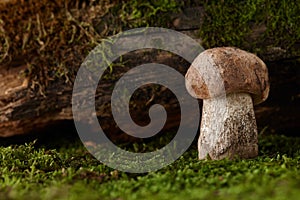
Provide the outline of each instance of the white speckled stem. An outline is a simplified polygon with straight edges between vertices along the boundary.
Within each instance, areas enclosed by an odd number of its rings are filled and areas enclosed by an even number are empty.
[[[257,156],[258,150],[257,128],[253,106],[252,99],[250,95],[246,93],[234,93],[226,95],[226,97],[221,97],[210,99],[205,99],[203,102],[203,107],[199,141],[198,142],[199,159],[204,159],[208,156],[212,159],[216,160],[225,158],[229,158],[231,159],[236,157],[243,158],[251,158]]]

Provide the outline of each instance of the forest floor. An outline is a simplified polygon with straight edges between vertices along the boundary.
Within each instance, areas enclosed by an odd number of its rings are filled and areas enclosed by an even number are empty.
[[[55,138],[51,137],[51,143],[43,141],[21,145],[12,145],[0,147],[0,199],[119,199],[197,199],[270,199],[274,200],[285,199],[298,200],[300,193],[300,138],[275,135],[259,135],[259,155],[256,159],[240,160],[228,160],[214,161],[210,160],[198,161],[196,143],[177,160],[169,166],[155,172],[140,174],[134,174],[118,171],[105,166],[90,155],[77,138],[70,136],[63,139],[59,137]]]

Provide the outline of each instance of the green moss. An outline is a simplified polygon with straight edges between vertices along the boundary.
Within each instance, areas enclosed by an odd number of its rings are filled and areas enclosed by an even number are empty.
[[[300,18],[300,5],[291,0],[279,0],[273,1],[263,0],[245,1],[230,0],[228,1],[208,1],[204,4],[206,15],[200,31],[200,36],[203,40],[205,47],[209,48],[217,46],[236,46],[256,52],[260,52],[264,51],[266,47],[270,46],[275,47],[280,47],[289,51],[296,51],[295,46],[300,40],[300,28],[299,24]]]
[[[197,152],[194,145],[181,157],[172,164],[158,171],[145,174],[130,174],[117,171],[109,168],[100,163],[87,153],[82,145],[77,144],[62,146],[58,149],[36,147],[33,143],[23,145],[4,147],[0,147],[0,197],[6,199],[95,199],[215,199],[298,199],[300,192],[300,164],[300,138],[290,138],[283,136],[260,136],[259,140],[260,152],[258,158],[247,160],[241,160],[201,161],[197,160]]]
[[[115,17],[119,18],[121,22],[123,28],[127,29],[148,26],[158,26],[165,27],[169,26],[171,22],[170,17],[170,13],[180,12],[179,11],[181,4],[179,1],[173,0],[153,0],[149,1],[137,0],[132,0],[130,1],[126,1],[122,4],[118,4],[112,8],[112,11],[115,15]]]

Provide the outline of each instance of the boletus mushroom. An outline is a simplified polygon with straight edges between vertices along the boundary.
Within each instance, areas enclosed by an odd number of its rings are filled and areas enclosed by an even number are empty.
[[[259,104],[267,99],[269,91],[269,86],[268,71],[264,62],[255,55],[240,49],[232,47],[219,47],[205,50],[194,60],[185,77],[186,81],[186,87],[189,93],[196,98],[203,99],[203,106],[199,140],[198,143],[199,159],[204,159],[209,157],[213,160],[227,158],[232,159],[236,157],[243,158],[252,158],[258,156],[258,147],[257,128],[253,105]],[[211,73],[212,68],[218,73]],[[222,82],[218,83],[217,76]]]

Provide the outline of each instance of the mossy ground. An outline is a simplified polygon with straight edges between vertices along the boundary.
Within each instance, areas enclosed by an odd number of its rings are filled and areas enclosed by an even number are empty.
[[[181,157],[172,164],[158,171],[144,174],[133,174],[121,172],[107,167],[95,160],[83,147],[79,141],[72,144],[62,141],[61,145],[48,143],[44,146],[33,144],[0,147],[0,199],[130,199],[274,199],[299,199],[300,191],[300,138],[291,138],[283,136],[269,136],[261,135],[259,139],[260,152],[258,158],[247,160],[241,160],[201,161],[197,160],[197,152],[195,144]]]

